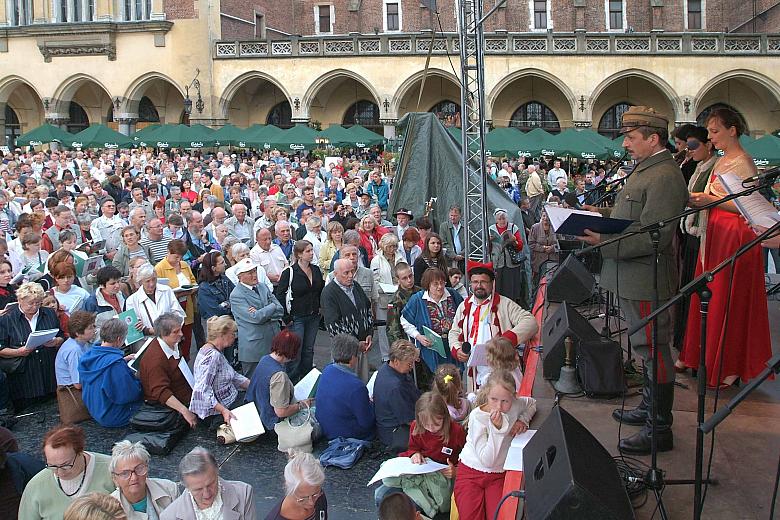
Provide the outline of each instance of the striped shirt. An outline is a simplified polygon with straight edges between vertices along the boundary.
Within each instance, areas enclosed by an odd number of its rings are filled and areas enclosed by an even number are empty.
[[[163,236],[162,238],[156,241],[151,240],[147,237],[140,241],[140,245],[143,247],[148,247],[151,253],[150,261],[152,265],[156,265],[167,256],[168,250],[167,252],[168,245],[172,238]]]

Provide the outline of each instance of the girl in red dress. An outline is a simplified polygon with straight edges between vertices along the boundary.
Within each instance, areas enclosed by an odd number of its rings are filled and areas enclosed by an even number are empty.
[[[712,295],[709,307],[706,352],[707,383],[710,387],[731,385],[740,379],[747,381],[761,372],[771,355],[767,302],[764,283],[764,271],[761,248],[754,247],[740,257],[733,265],[720,271],[709,284]],[[757,173],[752,159],[741,146],[738,140],[745,128],[737,113],[724,107],[711,111],[706,123],[710,139],[714,147],[725,152],[714,167],[708,183],[703,193],[690,193],[690,207],[699,207],[726,196],[727,192],[716,176],[730,173],[745,179]],[[756,236],[740,215],[735,203],[731,201],[710,209],[706,217],[706,232],[702,239],[696,276],[711,270]],[[684,346],[680,358],[687,367],[695,368],[699,366],[700,344],[700,319],[698,295],[692,295]]]

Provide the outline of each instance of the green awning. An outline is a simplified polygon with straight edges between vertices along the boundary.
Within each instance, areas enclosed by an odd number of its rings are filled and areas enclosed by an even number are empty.
[[[244,140],[248,147],[260,149],[271,149],[271,141],[282,129],[274,125],[269,125],[255,124],[244,130]]]
[[[583,160],[592,159],[608,159],[613,157],[614,147],[605,145],[607,140],[592,130],[586,129],[578,129],[571,128],[563,130],[560,134],[554,136],[553,142],[555,149],[555,155],[559,157],[567,156]]]
[[[54,142],[63,144],[67,143],[72,139],[73,135],[56,126],[49,124],[44,124],[16,138],[16,146],[39,146]]]
[[[320,133],[304,124],[299,124],[289,129],[278,132],[271,140],[271,146],[285,152],[294,153],[304,150],[311,150],[318,147],[317,139]]]
[[[760,167],[775,166],[780,165],[780,138],[770,135],[766,135],[743,147],[751,155],[756,165]]]
[[[217,141],[217,146],[223,146],[243,148],[247,148],[248,146],[246,142],[247,129],[242,129],[230,124],[226,124],[214,132],[211,136],[213,138]]]
[[[216,140],[213,136],[214,131],[202,125],[189,126],[181,125],[163,125],[149,137],[151,142],[150,145],[160,148],[198,148],[211,147],[215,146]]]
[[[335,147],[355,147],[360,140],[356,132],[353,132],[339,125],[331,125],[320,133],[320,138],[324,138],[328,140],[328,144]]]
[[[131,148],[136,146],[136,142],[130,137],[101,124],[94,124],[72,136],[71,141],[65,144],[71,148],[79,148],[83,149],[92,148],[112,149],[125,148]]]
[[[494,129],[487,133],[485,140],[485,154],[489,157],[499,157],[503,156],[516,157],[519,150],[523,148],[522,143],[524,134],[515,128],[511,127],[502,127]]]
[[[362,148],[382,144],[384,143],[384,136],[370,130],[360,125],[356,124],[348,127],[348,130],[357,136],[356,146]]]

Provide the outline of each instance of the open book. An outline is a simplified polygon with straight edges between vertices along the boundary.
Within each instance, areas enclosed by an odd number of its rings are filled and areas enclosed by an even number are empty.
[[[754,192],[737,198],[733,200],[742,216],[748,221],[751,226],[760,226],[769,228],[780,221],[780,214],[777,209],[758,192]],[[742,185],[742,179],[734,173],[726,173],[717,176],[726,190],[730,194],[738,193],[744,189]]]
[[[624,219],[619,219],[603,217],[600,213],[582,210],[578,210],[556,206],[546,205],[545,209],[554,232],[567,235],[580,236],[584,236],[584,230],[588,229],[594,232],[608,234],[615,234],[623,232],[633,221]]]

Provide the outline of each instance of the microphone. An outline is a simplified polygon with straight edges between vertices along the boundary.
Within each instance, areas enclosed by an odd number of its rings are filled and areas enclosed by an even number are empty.
[[[470,354],[471,350],[471,344],[468,342],[463,342],[461,348],[462,352],[466,354]]]
[[[780,176],[780,167],[776,167],[762,173],[748,178],[743,180],[742,183],[743,185],[749,182],[760,181],[767,179],[775,179]]]

